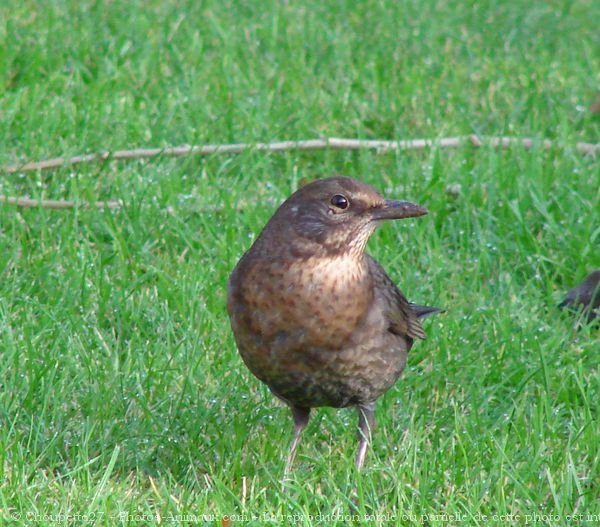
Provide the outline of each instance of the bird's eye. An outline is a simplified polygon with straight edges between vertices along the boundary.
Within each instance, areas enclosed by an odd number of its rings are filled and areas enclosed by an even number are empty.
[[[348,199],[345,196],[341,195],[334,195],[331,200],[331,204],[336,207],[343,210],[349,207],[349,203]]]

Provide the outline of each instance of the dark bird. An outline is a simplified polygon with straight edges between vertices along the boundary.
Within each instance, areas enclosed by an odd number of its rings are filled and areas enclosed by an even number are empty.
[[[558,308],[568,308],[581,312],[582,317],[587,319],[587,322],[591,322],[599,316],[600,312],[600,268],[593,271],[578,285],[569,291],[563,301],[559,304]]]
[[[405,367],[408,352],[415,339],[424,339],[425,335],[419,319],[440,311],[436,308],[411,304],[394,284],[381,265],[364,251],[368,239],[382,221],[427,215],[427,209],[413,203],[385,199],[370,186],[348,177],[334,177],[313,182],[301,188],[281,205],[252,246],[240,260],[230,277],[228,291],[228,310],[235,339],[244,362],[255,376],[266,384],[274,394],[290,406],[294,421],[294,436],[286,466],[286,476],[292,465],[302,432],[308,422],[311,408],[326,406],[337,408],[355,406],[358,410],[359,444],[356,463],[360,469],[363,465],[374,424],[375,401],[395,383]]]

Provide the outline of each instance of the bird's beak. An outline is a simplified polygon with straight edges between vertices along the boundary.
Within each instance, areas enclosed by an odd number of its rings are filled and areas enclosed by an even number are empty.
[[[385,200],[382,204],[372,209],[372,215],[374,220],[400,219],[425,215],[429,212],[427,209],[411,202],[391,200]]]

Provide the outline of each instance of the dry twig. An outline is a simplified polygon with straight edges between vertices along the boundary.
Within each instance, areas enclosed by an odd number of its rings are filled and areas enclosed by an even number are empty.
[[[105,201],[101,201],[93,203],[82,202],[78,202],[70,200],[56,200],[34,199],[26,197],[13,197],[4,195],[0,195],[0,204],[9,204],[22,207],[31,208],[37,207],[44,208],[53,209],[86,208],[90,207],[103,208],[109,208],[113,209],[121,206],[120,202],[115,200]]]
[[[368,140],[333,138],[253,144],[247,143],[203,145],[184,145],[176,147],[134,149],[75,156],[70,158],[57,158],[40,161],[0,166],[0,172],[9,173],[24,172],[57,168],[62,166],[111,160],[121,160],[146,159],[160,156],[169,157],[176,157],[192,155],[236,154],[249,150],[276,152],[295,150],[310,151],[327,149],[348,150],[371,149],[381,152],[400,150],[420,150],[428,147],[449,148],[457,148],[466,143],[476,147],[487,145],[500,148],[509,148],[517,145],[529,150],[537,145],[547,150],[560,146],[555,142],[548,140],[537,140],[530,138],[502,137],[482,137],[474,135],[463,137],[454,137],[434,139],[420,139],[395,141],[387,140]],[[581,154],[594,156],[600,145],[591,143],[577,143],[574,148]]]
[[[430,147],[447,148],[457,148],[465,144],[469,144],[475,147],[489,146],[506,149],[515,146],[529,149],[540,147],[546,150],[560,147],[557,143],[546,139],[540,140],[529,138],[505,137],[482,137],[475,135],[460,137],[453,137],[434,139],[420,139],[395,141],[389,140],[368,140],[335,138],[250,144],[250,143],[204,145],[184,145],[176,147],[134,149],[75,156],[70,158],[58,158],[26,163],[0,166],[0,173],[17,173],[51,169],[79,164],[113,160],[124,160],[147,159],[161,156],[168,157],[178,157],[191,155],[236,154],[250,150],[277,152],[296,150],[311,151],[328,149],[345,150],[371,149],[381,153],[389,151],[418,150]],[[117,201],[112,200],[104,202],[88,203],[65,200],[46,200],[5,196],[0,195],[0,204],[4,203],[24,207],[37,207],[59,209],[93,206],[99,208],[118,208],[121,204]],[[588,143],[575,143],[575,150],[584,155],[595,156],[600,144]]]

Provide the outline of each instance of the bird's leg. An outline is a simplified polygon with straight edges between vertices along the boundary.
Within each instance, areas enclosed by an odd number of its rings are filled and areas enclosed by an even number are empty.
[[[293,439],[288,456],[284,473],[284,481],[287,480],[295,459],[297,448],[299,444],[302,432],[308,423],[310,414],[310,408],[300,407],[291,405],[291,409],[294,422],[294,432]]]
[[[357,404],[358,418],[358,436],[359,442],[356,460],[356,465],[359,470],[363,467],[368,447],[371,440],[371,435],[375,425],[375,420],[374,411],[375,403],[373,402]]]

